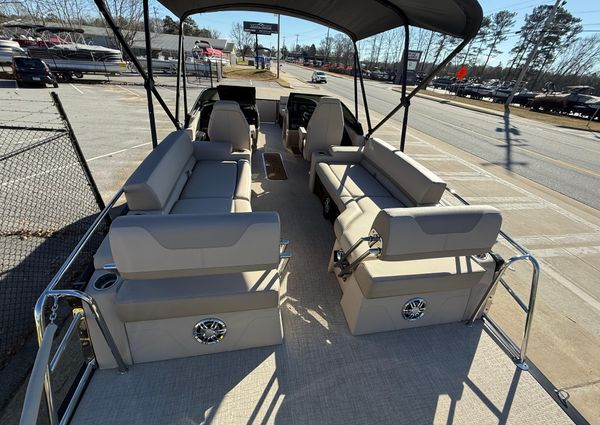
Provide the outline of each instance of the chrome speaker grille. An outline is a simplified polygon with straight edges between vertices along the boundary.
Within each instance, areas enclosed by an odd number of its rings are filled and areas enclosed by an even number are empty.
[[[194,327],[194,336],[197,341],[204,344],[212,344],[219,343],[225,336],[227,331],[226,324],[221,320],[214,318],[207,319],[204,319],[198,322]]]
[[[426,301],[422,298],[419,297],[408,300],[404,305],[402,309],[402,314],[405,320],[411,321],[415,321],[420,319],[424,316],[426,308]]]

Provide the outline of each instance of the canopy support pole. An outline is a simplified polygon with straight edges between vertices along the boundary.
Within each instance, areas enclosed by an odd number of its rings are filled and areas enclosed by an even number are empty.
[[[358,121],[359,104],[358,106],[358,90],[357,71],[357,67],[356,54],[354,57],[353,75],[354,73],[354,96],[355,116]]]
[[[181,61],[182,65],[183,100],[184,108],[184,121],[186,128],[189,123],[188,109],[187,88],[187,80],[186,57],[185,47],[184,39],[185,41],[184,27],[185,23],[183,19],[180,22],[180,26],[179,30],[181,35],[182,44],[181,57],[178,59]]]
[[[154,88],[154,84],[152,66],[152,55],[149,22],[149,9],[148,0],[143,0],[143,9],[144,25],[145,43],[148,78],[145,79],[145,86],[147,95],[148,111],[153,148],[156,148],[158,143],[157,138],[156,123],[154,113],[154,109],[152,95],[152,89]]]
[[[149,79],[140,62],[133,53],[130,47],[125,40],[124,37],[119,28],[115,23],[105,5],[103,0],[94,0],[94,2],[110,28],[115,35],[118,41],[133,64],[144,80],[145,85]],[[151,90],[159,103],[171,121],[178,130],[181,129],[181,125],[175,118],[155,87],[152,85]]]
[[[407,86],[408,59],[409,41],[409,26],[405,24],[405,43],[403,55],[403,66],[402,73],[403,71],[402,82],[401,102],[404,106],[404,115],[402,125],[400,146],[400,150],[404,153],[407,128],[409,107],[411,102],[406,98]]]
[[[416,94],[420,90],[424,87],[426,87],[435,74],[443,68],[459,53],[470,40],[471,39],[465,39],[430,73],[427,77],[408,94],[405,98],[405,102],[409,102]],[[397,112],[405,105],[402,103],[400,103],[377,124],[365,137],[368,138],[383,125]]]
[[[181,21],[178,26],[179,33],[178,34],[178,52],[177,59],[178,57],[177,66],[176,94],[175,118],[178,122],[182,122],[179,120],[180,110],[180,94],[181,72],[181,55],[183,48],[183,34]]]
[[[355,59],[357,66],[357,70],[358,70],[362,94],[366,117],[368,129],[368,136],[373,133],[368,105],[364,83],[362,71],[360,64],[360,60],[357,46],[356,41],[353,40],[353,43],[355,51]]]

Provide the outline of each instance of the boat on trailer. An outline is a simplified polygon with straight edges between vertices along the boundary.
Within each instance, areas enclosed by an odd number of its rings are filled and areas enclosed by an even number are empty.
[[[83,29],[57,26],[45,26],[21,23],[9,23],[2,26],[7,30],[11,32],[13,40],[18,42],[20,46],[28,52],[29,56],[41,59],[48,65],[52,72],[66,79],[70,79],[74,76],[81,77],[86,73],[119,74],[125,71],[126,65],[119,50],[86,43]]]
[[[348,35],[355,45],[354,105],[348,106],[335,97],[295,92],[276,100],[256,98],[256,88],[220,85],[206,89],[188,108],[185,63],[178,60],[176,106],[173,114],[153,85],[151,54],[145,67],[135,58],[102,0],[94,1],[146,83],[153,149],[111,199],[37,301],[34,314],[40,348],[28,386],[20,424],[29,425],[37,422],[43,392],[51,423],[96,424],[282,423],[321,424],[376,423],[567,423],[585,421],[526,357],[533,318],[540,267],[532,254],[501,230],[502,214],[491,206],[470,206],[439,177],[404,152],[410,99],[477,34],[483,11],[475,0],[280,1],[160,0],[182,22],[191,14],[232,9],[281,13],[327,25]],[[371,118],[355,42],[396,27],[405,27],[403,83],[399,105],[375,125]],[[424,28],[462,39],[449,56],[410,93],[406,83],[410,27]],[[521,341],[515,342],[486,314],[497,290],[505,287],[527,314]],[[78,334],[86,358],[71,390],[60,406],[53,388],[53,375],[72,336]],[[95,254],[89,274],[75,285],[62,279],[105,222],[110,228]],[[532,263],[531,290],[527,303],[518,298],[502,274],[519,261]],[[404,115],[399,149],[374,136],[376,132],[403,107]],[[152,98],[156,99],[173,123],[174,131],[158,144]],[[67,300],[75,315],[53,351],[58,307]],[[500,238],[517,253],[504,260],[493,246]],[[147,52],[151,52],[148,1],[144,5]],[[367,123],[359,122],[360,107]]]

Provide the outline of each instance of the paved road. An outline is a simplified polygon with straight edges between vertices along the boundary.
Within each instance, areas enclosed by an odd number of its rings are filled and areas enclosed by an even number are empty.
[[[600,198],[597,191],[600,186],[600,135],[555,126],[530,120],[514,117],[507,121],[500,117],[460,108],[421,98],[414,98],[411,106],[409,126],[478,156],[487,162],[500,165],[518,174],[595,208],[600,210]],[[366,81],[366,90],[370,109],[385,115],[396,105],[400,95],[385,83]],[[330,76],[324,90],[340,97],[353,98],[353,82],[349,78]],[[285,64],[283,69],[288,73],[305,81],[310,79],[311,70]],[[400,124],[402,114],[393,118]]]

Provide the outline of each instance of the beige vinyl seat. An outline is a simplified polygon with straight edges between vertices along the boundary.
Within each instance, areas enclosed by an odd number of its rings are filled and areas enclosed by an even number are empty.
[[[277,344],[283,339],[279,302],[280,222],[277,212],[253,212],[251,206],[251,173],[248,151],[235,152],[229,142],[191,141],[187,130],[172,132],[142,162],[126,182],[123,188],[129,209],[128,213],[113,220],[107,236],[94,256],[95,272],[85,291],[96,300],[126,362],[130,364]],[[90,330],[100,368],[115,367],[114,360],[97,327],[91,323]],[[219,341],[208,343],[198,336],[198,325],[207,321],[220,328]],[[98,280],[114,269],[118,275],[117,283],[107,287],[95,285]]]
[[[502,220],[498,209],[485,206],[462,206],[458,207],[424,207],[383,209],[378,213],[368,234],[381,238],[372,247],[379,249],[379,254],[368,256],[342,277],[344,265],[339,264],[333,265],[343,291],[341,304],[353,335],[459,321],[468,319],[492,282],[496,265],[491,256],[485,256],[491,249],[497,238]],[[358,253],[364,252],[368,247],[365,243]]]
[[[251,169],[249,159],[249,152],[233,152],[230,143],[214,143],[203,141],[192,142],[188,131],[176,131],[169,134],[143,161],[125,183],[123,187],[129,210],[132,215],[207,214],[251,212]],[[106,265],[114,262],[107,237],[104,239],[94,256],[95,269],[101,269]]]
[[[253,141],[257,141],[257,131],[255,125],[249,125],[247,120],[240,108],[239,104],[234,101],[219,100],[214,105],[210,117],[208,128],[208,135],[210,140],[214,142],[226,142],[231,144],[233,149],[237,151],[250,151]]]
[[[435,205],[440,201],[446,186],[445,182],[429,170],[405,154],[379,139],[371,138],[361,147],[331,146],[326,153],[312,155],[309,185],[311,190],[317,192],[321,190],[333,203],[339,212],[334,224],[336,236],[343,249],[347,249],[359,238],[367,235],[377,214],[384,208],[414,207]]]
[[[306,129],[299,127],[299,146],[305,160],[311,161],[313,153],[321,151],[326,152],[330,146],[338,146],[342,143],[344,128],[344,121],[342,107],[339,99],[328,97],[322,97],[314,111],[309,121]]]

